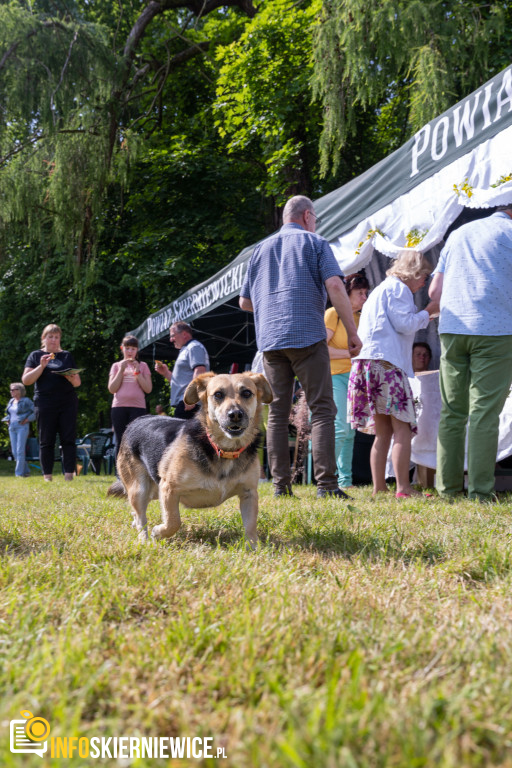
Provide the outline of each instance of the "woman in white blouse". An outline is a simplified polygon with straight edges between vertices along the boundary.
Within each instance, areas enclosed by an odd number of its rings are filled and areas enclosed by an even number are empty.
[[[370,460],[373,483],[373,495],[387,490],[385,466],[390,445],[393,436],[392,462],[397,483],[396,498],[403,498],[419,494],[410,485],[409,475],[411,436],[417,432],[413,397],[408,378],[413,376],[411,360],[415,334],[419,329],[427,327],[429,322],[439,311],[438,302],[430,302],[423,311],[417,311],[412,295],[423,287],[433,268],[421,253],[414,251],[402,251],[387,274],[386,278],[370,295],[363,308],[358,332],[363,344],[358,357],[353,359],[348,391],[349,418],[353,427],[375,435]]]

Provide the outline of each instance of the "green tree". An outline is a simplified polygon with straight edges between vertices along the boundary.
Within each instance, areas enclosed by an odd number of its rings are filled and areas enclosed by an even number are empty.
[[[110,3],[25,1],[13,1],[0,6],[0,198],[2,202],[0,228],[22,221],[28,237],[39,240],[43,235],[49,248],[60,248],[77,269],[94,259],[103,222],[102,209],[111,184],[124,185],[142,139],[160,127],[173,113],[172,80],[177,70],[189,61],[204,54],[211,44],[204,34],[204,19],[211,13],[221,14],[220,7],[251,15],[255,13],[251,0],[166,0],[116,4],[116,17]]]
[[[82,378],[82,386],[77,390],[79,398],[79,428],[82,433],[107,425],[109,401],[107,381],[110,364],[116,359],[119,343],[124,332],[132,327],[133,315],[144,314],[144,290],[137,285],[135,270],[131,272],[126,265],[112,258],[97,261],[94,272],[90,272],[90,289],[84,293],[73,278],[64,258],[53,254],[52,258],[45,259],[42,252],[21,242],[11,241],[0,281],[0,342],[1,354],[0,389],[6,402],[8,381],[20,380],[28,352],[40,348],[40,338],[43,327],[50,322],[57,322],[63,330],[63,347],[73,352],[78,365],[85,368]]]
[[[217,80],[217,98],[214,106],[215,120],[222,138],[226,138],[230,152],[249,152],[258,159],[265,171],[261,191],[273,198],[279,207],[290,194],[299,193],[311,195],[315,190],[317,178],[319,108],[311,104],[312,48],[312,27],[320,7],[320,0],[305,0],[299,3],[288,0],[267,0],[259,4],[256,16],[246,20],[243,33],[229,45],[218,47],[216,55],[220,68]]]
[[[314,30],[314,94],[323,106],[323,126],[320,142],[322,172],[326,174],[339,163],[343,148],[358,129],[360,113],[369,113],[374,123],[376,136],[388,135],[388,151],[395,148],[423,125],[509,64],[512,52],[509,33],[512,23],[512,2],[479,2],[472,0],[447,1],[443,0],[322,0],[320,22]]]
[[[216,272],[249,243],[259,239],[266,234],[263,226],[265,201],[255,188],[260,179],[252,164],[244,159],[227,156],[215,135],[204,135],[201,141],[195,142],[188,136],[154,137],[151,150],[135,165],[133,182],[127,195],[122,215],[121,236],[116,244],[112,241],[107,248],[116,258],[132,266],[138,285],[144,289],[146,314],[156,310],[176,298],[188,289]]]

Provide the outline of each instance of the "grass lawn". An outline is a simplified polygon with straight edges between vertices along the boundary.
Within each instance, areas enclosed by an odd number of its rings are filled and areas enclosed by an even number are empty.
[[[246,552],[237,504],[233,499],[215,510],[183,510],[183,527],[174,539],[154,546],[138,544],[125,503],[105,496],[111,477],[88,475],[67,484],[59,475],[50,486],[37,477],[15,479],[6,461],[0,465],[0,678],[0,766],[159,766],[218,765],[234,768],[335,768],[512,766],[512,530],[509,498],[491,507],[465,501],[450,506],[437,501],[384,499],[372,503],[369,488],[356,489],[350,505],[331,500],[316,500],[314,487],[296,487],[299,500],[273,499],[269,485],[260,486],[259,550]],[[167,736],[212,737],[214,749],[224,747],[226,759],[57,758],[10,754],[9,724],[24,708],[49,720],[52,737]],[[160,522],[158,506],[150,505],[150,525]]]

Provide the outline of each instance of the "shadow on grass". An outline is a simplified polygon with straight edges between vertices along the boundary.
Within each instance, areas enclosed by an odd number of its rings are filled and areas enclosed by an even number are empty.
[[[338,556],[348,559],[356,557],[365,559],[369,561],[382,560],[388,561],[399,560],[406,563],[420,560],[429,564],[436,564],[448,557],[446,551],[435,541],[427,541],[405,544],[403,535],[398,532],[392,535],[383,536],[367,533],[357,534],[339,525],[324,531],[303,530],[292,536],[279,536],[260,531],[259,539],[261,546],[283,551],[293,549],[318,553],[329,557]],[[192,543],[224,548],[236,546],[244,542],[239,529],[226,528],[219,530],[205,524],[190,528],[185,525],[171,541],[179,541],[181,545]]]
[[[271,550],[278,554],[304,552],[316,553],[326,559],[341,558],[350,561],[353,557],[368,562],[400,562],[407,566],[420,562],[430,566],[437,566],[442,562],[447,573],[471,586],[476,586],[505,577],[512,572],[512,550],[499,551],[493,548],[476,553],[469,563],[465,558],[451,558],[451,553],[432,540],[405,542],[404,535],[398,531],[379,534],[354,532],[338,525],[327,530],[313,531],[305,529],[289,536],[260,531],[259,543],[262,548]],[[176,552],[189,549],[191,545],[227,550],[231,549],[240,550],[247,549],[250,557],[250,548],[237,524],[220,527],[206,523],[189,525],[185,522],[176,535],[160,542],[152,549],[158,558],[158,547],[171,548]],[[50,551],[60,555],[71,549],[69,539],[60,539],[51,541],[28,538],[15,529],[11,532],[0,531],[0,556],[22,558]],[[138,543],[134,534],[133,546],[127,541],[121,551],[110,552],[90,550],[87,555],[91,562],[109,562],[119,565],[119,560],[134,561],[143,557],[147,547],[152,545]]]
[[[349,559],[356,556],[369,561],[382,560],[387,561],[398,560],[406,563],[419,560],[432,564],[438,563],[446,558],[447,552],[438,542],[427,540],[422,542],[404,543],[404,536],[397,532],[392,534],[380,535],[366,532],[362,533],[353,532],[341,526],[336,526],[327,531],[320,531],[306,532],[291,538],[288,542],[282,542],[286,546],[293,546],[330,556],[336,555]]]
[[[291,536],[281,536],[260,532],[260,545],[264,548],[270,548],[276,552],[311,552],[319,554],[326,559],[341,558],[350,561],[353,557],[369,562],[400,562],[406,566],[422,563],[429,567],[444,565],[447,573],[463,582],[470,587],[477,587],[508,576],[512,571],[512,553],[505,551],[484,551],[476,555],[470,564],[459,558],[452,559],[452,553],[441,546],[437,541],[429,539],[405,543],[403,534],[397,531],[393,534],[381,535],[366,533],[357,534],[339,525],[327,531],[304,531]],[[244,542],[239,529],[223,529],[219,531],[206,525],[189,528],[185,527],[172,539],[179,548],[184,548],[193,543],[218,548],[244,547]]]
[[[0,532],[0,558],[11,555],[22,556],[28,556],[36,552],[50,549],[51,545],[46,542],[31,538],[28,538],[15,529],[13,532]]]

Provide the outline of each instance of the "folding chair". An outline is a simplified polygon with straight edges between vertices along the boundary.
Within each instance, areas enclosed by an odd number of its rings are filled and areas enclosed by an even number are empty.
[[[88,451],[89,466],[96,475],[100,475],[102,464],[107,474],[106,454],[111,445],[112,438],[110,433],[93,432],[86,435],[81,440],[77,442],[77,448],[82,445],[87,447]]]
[[[26,450],[26,460],[30,467],[37,469],[42,473],[42,469],[40,464],[39,449],[39,444],[37,438],[33,437],[29,437],[27,441]]]

